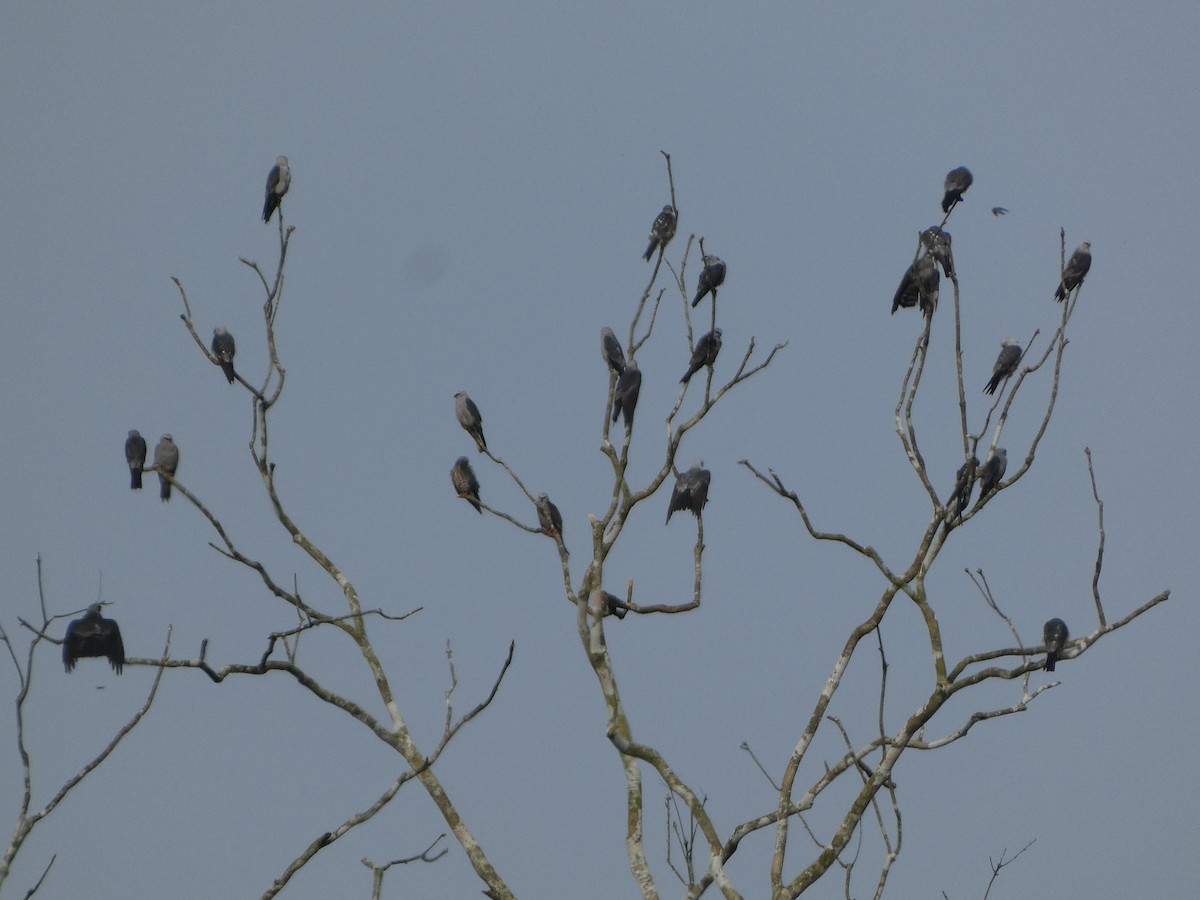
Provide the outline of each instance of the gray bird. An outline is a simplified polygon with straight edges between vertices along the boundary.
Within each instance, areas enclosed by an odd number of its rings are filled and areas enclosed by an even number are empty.
[[[942,202],[942,211],[947,214],[962,198],[962,196],[973,183],[973,177],[970,171],[965,167],[960,166],[953,169],[947,174],[944,183],[944,196]]]
[[[997,217],[1002,216],[1007,214],[1009,210],[1003,207],[998,206],[991,209],[993,216]]]
[[[1047,655],[1045,665],[1045,671],[1054,673],[1058,656],[1069,637],[1068,627],[1061,618],[1052,618],[1044,624],[1044,642],[1047,647]]]
[[[952,251],[952,239],[951,234],[935,224],[921,233],[921,243],[942,268],[945,277],[953,277],[955,273]]]
[[[622,348],[612,329],[605,326],[602,330],[601,350],[602,357],[613,374],[619,376],[625,370],[626,362]]]
[[[668,203],[658,215],[653,222],[650,234],[649,245],[644,254],[644,259],[648,262],[652,257],[655,249],[661,249],[665,251],[666,246],[675,234],[677,221],[677,211]]]
[[[893,298],[892,315],[899,308],[911,308],[919,304],[923,315],[930,317],[938,302],[940,278],[933,256],[925,253],[907,269]]]
[[[630,362],[618,380],[614,392],[612,422],[616,422],[619,416],[623,413],[626,431],[631,431],[635,411],[642,381],[642,375],[635,362]]]
[[[482,515],[482,509],[479,492],[480,485],[466,456],[460,456],[452,467],[451,474],[452,483],[458,496],[469,501],[474,508]]]
[[[170,434],[164,434],[154,449],[153,468],[159,471],[160,487],[160,497],[162,501],[170,501],[172,484],[162,473],[173,476],[177,470],[180,456],[179,451]]]
[[[233,360],[236,350],[235,339],[222,325],[215,328],[211,344],[211,349],[228,381],[231,385],[235,380],[235,372],[233,364]]]
[[[691,377],[702,367],[713,367],[722,345],[722,331],[719,327],[699,338],[692,353],[688,370],[680,381],[685,384],[689,382]]]
[[[674,511],[690,510],[698,519],[707,502],[711,476],[710,471],[703,468],[703,461],[698,459],[693,461],[691,468],[679,474],[670,499],[666,521],[668,523]]]
[[[624,619],[628,613],[628,609],[622,605],[625,601],[609,592],[605,591],[601,591],[601,597],[604,603],[604,610],[603,615],[608,616],[614,616],[619,619]]]
[[[960,518],[968,505],[979,470],[979,463],[977,458],[973,456],[969,461],[964,463],[956,473],[956,481],[954,489],[946,504],[946,509],[951,514],[948,522],[956,518]]]
[[[1084,240],[1073,253],[1061,275],[1061,280],[1055,294],[1055,299],[1061,302],[1081,284],[1089,270],[1092,262],[1092,256],[1090,252],[1090,242]]]
[[[719,258],[714,255],[707,254],[702,257],[703,267],[699,276],[697,291],[691,305],[694,309],[707,293],[711,292],[715,301],[718,287],[722,285],[726,275],[726,264]]]
[[[89,657],[106,657],[116,674],[121,675],[125,661],[125,654],[118,624],[114,620],[101,617],[101,604],[90,605],[84,616],[69,622],[63,642],[62,656],[66,672],[70,673],[80,658]]]
[[[289,189],[291,176],[287,158],[283,156],[279,156],[270,171],[267,179],[264,205],[262,217],[264,222],[269,222],[272,215],[279,206],[283,197]]]
[[[130,430],[125,445],[125,455],[128,467],[130,471],[131,482],[130,486],[132,490],[142,490],[142,474],[147,454],[147,443],[137,430]]]
[[[535,504],[537,511],[539,523],[543,532],[550,536],[558,535],[563,536],[563,520],[560,512],[553,502],[549,499],[547,494],[540,493]]]
[[[979,473],[980,491],[980,502],[998,485],[1005,473],[1007,465],[1007,454],[1004,448],[997,447],[989,456],[983,465]]]
[[[1015,372],[1022,357],[1022,349],[1016,340],[1009,338],[1002,340],[1001,349],[995,362],[991,378],[983,390],[986,394],[993,395],[1000,383],[1009,377]]]
[[[486,450],[486,441],[483,434],[482,425],[482,417],[478,408],[465,392],[459,391],[454,395],[456,416],[461,425],[476,442],[480,453]]]

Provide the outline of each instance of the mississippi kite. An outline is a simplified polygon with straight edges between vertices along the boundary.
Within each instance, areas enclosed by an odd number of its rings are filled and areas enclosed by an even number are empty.
[[[101,617],[101,604],[90,605],[84,616],[69,622],[63,642],[62,656],[66,672],[70,673],[80,658],[89,657],[106,657],[115,672],[121,675],[125,661],[125,654],[118,624],[114,620]]]
[[[466,456],[461,456],[456,461],[451,471],[452,483],[458,496],[469,501],[474,508],[482,515],[482,509],[479,492],[480,485]]]
[[[1069,637],[1068,627],[1061,618],[1052,618],[1044,624],[1044,642],[1047,647],[1047,655],[1045,665],[1045,671],[1054,673],[1058,656]]]
[[[132,490],[142,490],[142,474],[147,454],[147,443],[137,430],[130,430],[125,445],[125,455],[130,473]]]
[[[283,197],[287,192],[290,186],[290,170],[286,156],[279,156],[270,171],[267,179],[264,205],[262,217],[264,222],[269,222],[272,215],[279,206]]]
[[[950,515],[947,522],[956,518],[960,518],[968,505],[979,470],[979,463],[977,458],[973,456],[969,462],[965,462],[956,473],[956,481],[954,489],[946,504],[946,508]]]
[[[601,345],[602,357],[613,374],[619,376],[625,370],[626,362],[622,348],[612,329],[605,326],[602,330],[602,338]]]
[[[946,277],[953,277],[955,273],[952,251],[952,239],[951,234],[938,226],[932,226],[920,234],[921,243],[934,258],[941,267]]]
[[[714,255],[707,254],[702,257],[703,267],[699,276],[697,291],[691,305],[694,309],[707,293],[711,292],[715,301],[718,287],[722,285],[726,275],[726,264],[719,258]]]
[[[1073,253],[1061,275],[1061,280],[1055,294],[1055,299],[1060,302],[1065,300],[1067,296],[1081,284],[1089,270],[1092,260],[1092,256],[1090,252],[1090,242],[1084,240]]]
[[[163,473],[173,476],[177,470],[180,454],[170,434],[164,434],[154,449],[153,468],[159,471],[160,487],[160,497],[162,501],[170,501],[172,484]]]
[[[944,196],[942,202],[942,211],[948,214],[955,204],[962,200],[962,196],[973,183],[973,177],[970,171],[965,167],[960,166],[950,171],[946,176],[944,183]]]
[[[698,519],[707,502],[711,476],[710,471],[703,468],[703,461],[698,459],[693,461],[692,467],[678,476],[670,499],[666,521],[668,523],[674,511],[690,510]]]
[[[997,217],[1005,215],[1008,213],[1008,209],[998,206],[992,208],[991,213],[992,211],[993,216]]]
[[[677,221],[677,211],[668,203],[663,208],[654,221],[650,232],[649,245],[644,254],[644,259],[648,262],[652,257],[656,248],[665,251],[666,246],[675,234]]]
[[[1007,465],[1007,454],[1004,448],[997,447],[988,457],[979,473],[980,489],[980,502],[997,486],[1005,473]]]
[[[211,346],[212,352],[220,365],[225,376],[231,385],[235,380],[235,372],[233,364],[233,359],[236,352],[235,338],[223,327],[218,325],[214,330]]]
[[[985,394],[993,395],[1000,383],[1012,375],[1016,370],[1022,356],[1022,349],[1016,340],[1009,338],[1002,340],[1001,349],[994,365],[993,374],[984,389]]]
[[[628,613],[628,609],[623,605],[625,601],[610,592],[601,590],[599,599],[603,602],[602,616],[614,616],[619,619],[624,619]]]
[[[614,391],[612,422],[616,422],[620,414],[624,412],[624,417],[626,432],[631,431],[633,419],[640,391],[642,376],[635,362],[630,362],[618,380]]]
[[[553,502],[549,499],[547,494],[540,493],[535,503],[537,510],[539,524],[543,533],[553,537],[556,533],[561,537],[563,533],[563,520],[560,512]]]
[[[919,303],[923,315],[931,317],[938,302],[940,277],[932,255],[924,254],[907,269],[893,298],[892,315],[899,308],[911,308]]]
[[[699,338],[692,353],[688,370],[680,381],[685,384],[689,382],[691,377],[704,366],[712,367],[714,364],[722,345],[722,331],[719,327]]]
[[[476,442],[480,453],[486,450],[486,441],[483,434],[482,425],[482,417],[478,408],[465,392],[461,391],[454,394],[456,416],[461,425]]]

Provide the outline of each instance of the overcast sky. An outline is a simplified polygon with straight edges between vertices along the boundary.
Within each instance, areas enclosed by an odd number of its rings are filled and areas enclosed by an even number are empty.
[[[452,394],[465,388],[482,408],[489,445],[561,508],[578,584],[592,514],[606,509],[612,476],[599,447],[607,379],[598,348],[602,325],[624,337],[651,268],[641,257],[652,218],[669,197],[661,149],[672,154],[680,220],[672,261],[692,233],[728,262],[717,378],[728,378],[750,340],[789,347],[685,438],[679,463],[701,455],[712,472],[703,607],[685,616],[629,618],[606,629],[636,738],[659,748],[708,802],[721,834],[775,803],[743,740],[777,778],[849,629],[865,617],[884,587],[875,569],[843,548],[811,542],[794,511],[736,464],[742,457],[778,471],[824,529],[846,531],[905,568],[928,520],[929,504],[896,439],[892,412],[921,321],[888,308],[919,231],[937,221],[945,171],[965,163],[976,181],[950,222],[962,288],[964,365],[973,427],[1001,338],[1053,332],[1061,226],[1070,247],[1090,239],[1095,260],[1071,325],[1056,414],[1029,475],[951,539],[928,585],[951,658],[1012,642],[963,572],[980,568],[1029,644],[1053,615],[1082,635],[1096,627],[1090,589],[1098,535],[1083,449],[1091,447],[1108,526],[1101,592],[1112,620],[1169,587],[1171,601],[1069,663],[1027,713],[983,724],[947,751],[906,755],[896,772],[905,828],[889,896],[981,898],[993,858],[1037,840],[1001,877],[990,898],[1195,896],[1195,828],[1197,501],[1197,288],[1200,9],[1194,3],[842,5],[607,2],[589,7],[518,0],[506,4],[14,5],[0,34],[1,295],[0,562],[5,630],[37,615],[36,556],[53,612],[74,611],[103,596],[132,656],[157,656],[171,625],[176,655],[192,656],[206,637],[212,663],[251,662],[295,614],[207,546],[213,532],[187,502],[130,492],[121,449],[128,428],[176,437],[182,481],[204,499],[243,548],[322,609],[342,611],[340,593],[275,525],[248,456],[252,403],[200,355],[180,321],[179,276],[205,339],[219,323],[236,335],[238,368],[256,381],[265,371],[260,285],[238,257],[274,266],[278,232],[260,222],[264,177],[277,154],[289,156],[294,180],[283,209],[295,229],[277,335],[288,380],[271,435],[288,512],[353,580],[366,606],[419,615],[372,629],[417,742],[432,749],[444,718],[446,641],[454,646],[460,711],[480,700],[514,640],[516,662],[494,705],[460,735],[437,767],[442,782],[507,883],[524,899],[636,897],[623,846],[624,785],[595,680],[580,649],[552,542],[475,512],[454,497],[447,474],[457,455],[470,455],[487,501],[532,524],[535,511],[454,422]],[[196,672],[171,671],[148,719],[25,845],[6,894],[19,897],[57,852],[45,896],[253,897],[315,837],[370,803],[403,768],[382,743],[281,676],[212,683]],[[68,677],[50,645],[38,656],[27,724],[39,807],[141,704],[153,671],[85,661]],[[322,853],[285,896],[369,897],[370,875],[357,861],[414,855],[447,829],[422,791],[409,787],[373,823]],[[606,567],[610,591],[634,578],[640,603],[690,600],[694,521],[682,515],[663,528],[666,491],[641,507]],[[629,478],[642,485],[661,464],[665,420],[688,359],[682,304],[668,301],[638,362],[645,374]],[[960,460],[950,304],[942,303],[916,415],[925,459],[947,493]],[[894,722],[911,713],[930,677],[919,617],[910,606],[886,622]],[[480,884],[453,842],[445,859],[390,872],[385,897],[476,897]],[[382,713],[354,648],[332,633],[309,640],[299,662]],[[0,832],[20,801],[11,666],[0,667]],[[865,647],[832,711],[870,737],[877,658]],[[1013,464],[1024,458],[1049,386],[1046,370],[1027,382],[1003,437]],[[746,897],[765,896],[772,831],[743,843],[729,870]],[[664,790],[647,774],[646,827],[663,896],[680,893],[661,859]],[[956,729],[972,710],[1017,702],[1014,682],[948,710],[936,733]],[[805,768],[810,782],[843,748],[825,731]],[[876,840],[868,829],[856,896],[870,895]],[[788,873],[808,860],[797,829]],[[841,896],[836,872],[811,895]],[[832,809],[810,820],[826,840]]]

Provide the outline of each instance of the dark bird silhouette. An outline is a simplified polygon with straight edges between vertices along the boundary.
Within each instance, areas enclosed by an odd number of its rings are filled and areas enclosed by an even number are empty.
[[[283,197],[289,189],[291,177],[287,157],[279,156],[270,171],[267,179],[264,205],[262,217],[264,222],[269,222],[272,215],[280,205]]]
[[[125,445],[125,456],[130,473],[132,490],[142,490],[142,471],[144,467],[147,454],[147,443],[137,430],[130,430]]]
[[[1068,627],[1061,618],[1052,618],[1044,624],[1044,642],[1047,647],[1047,655],[1045,665],[1045,671],[1054,673],[1058,656],[1069,637]]]
[[[1017,341],[1011,338],[1007,338],[1002,341],[1000,352],[995,362],[991,378],[983,390],[986,394],[993,395],[1000,383],[1009,377],[1015,372],[1022,357],[1022,350]]]
[[[703,461],[698,459],[693,461],[692,467],[678,475],[670,500],[666,521],[668,524],[673,512],[686,510],[692,512],[698,519],[707,502],[711,476],[710,471],[703,468]]]
[[[101,616],[101,604],[90,605],[83,617],[73,620],[68,624],[63,643],[62,656],[66,672],[70,673],[80,658],[89,657],[106,657],[116,674],[121,675],[125,661],[125,654],[119,627],[116,621]]]
[[[979,503],[983,500],[999,483],[1006,471],[1007,463],[1007,454],[1004,448],[997,447],[988,457],[983,465],[979,474],[980,488]]]
[[[469,501],[474,508],[482,515],[482,510],[479,491],[480,485],[466,456],[461,456],[456,461],[451,470],[452,483],[458,496]]]
[[[480,453],[484,452],[487,447],[482,428],[482,417],[477,406],[464,391],[459,391],[454,395],[456,416],[461,425],[476,442]]]
[[[715,255],[707,254],[702,257],[703,267],[699,275],[697,291],[691,305],[694,309],[707,293],[711,292],[715,300],[717,293],[717,288],[722,285],[726,275],[726,264]]]
[[[1003,207],[998,206],[991,209],[992,214],[997,217],[1002,216],[1007,214],[1009,210]]]
[[[699,338],[692,353],[687,371],[680,381],[685,384],[689,382],[691,377],[704,366],[713,367],[722,345],[722,331],[719,327]]]
[[[236,350],[236,345],[233,337],[223,326],[217,326],[214,330],[211,346],[212,352],[218,361],[225,376],[231,385],[235,380],[235,373],[233,361]]]
[[[667,245],[675,234],[677,221],[677,211],[668,203],[654,220],[650,233],[649,244],[643,258],[648,262],[652,257],[656,249],[664,250]]]
[[[945,277],[953,277],[955,273],[952,250],[952,238],[950,233],[938,226],[932,226],[921,233],[921,243],[934,258],[941,267]]]
[[[944,183],[944,196],[942,202],[943,213],[949,213],[953,206],[962,200],[962,196],[973,183],[973,177],[970,171],[965,167],[960,166],[953,169],[947,174]]]
[[[1061,302],[1081,284],[1089,270],[1092,262],[1092,256],[1090,252],[1090,242],[1084,240],[1073,253],[1069,259],[1061,275],[1060,283],[1055,294],[1055,299]]]
[[[156,446],[154,451],[153,468],[159,472],[160,486],[160,500],[165,501],[170,501],[172,484],[165,475],[173,476],[177,470],[180,456],[179,451],[170,434],[164,434]]]
[[[960,519],[969,504],[970,499],[979,469],[979,463],[977,458],[973,456],[969,461],[964,463],[956,473],[955,487],[946,504],[946,508],[950,515],[948,522],[954,519]]]
[[[616,422],[619,416],[623,413],[626,431],[631,431],[635,411],[642,381],[642,375],[635,363],[630,362],[621,375],[617,382],[614,394],[613,405],[612,422]]]
[[[626,601],[609,592],[597,589],[599,594],[597,601],[592,604],[593,608],[600,608],[602,616],[614,616],[619,619],[624,619],[628,613],[628,609],[623,605]]]
[[[541,529],[544,533],[550,536],[558,535],[563,536],[563,520],[560,512],[553,502],[549,499],[547,494],[540,493],[535,504]]]
[[[911,308],[919,304],[923,315],[930,317],[938,302],[940,277],[932,255],[925,254],[913,263],[906,271],[893,299],[892,314],[899,308]]]
[[[602,357],[613,374],[619,376],[625,370],[626,362],[622,348],[612,329],[605,326],[602,330],[601,350]]]

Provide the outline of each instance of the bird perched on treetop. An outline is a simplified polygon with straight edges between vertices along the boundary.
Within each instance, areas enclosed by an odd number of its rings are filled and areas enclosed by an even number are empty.
[[[726,275],[726,264],[719,258],[714,255],[707,254],[702,257],[703,267],[699,275],[697,291],[691,305],[694,309],[707,293],[711,292],[715,301],[718,287],[722,285]]]
[[[159,472],[160,486],[160,500],[165,501],[170,501],[172,484],[165,475],[173,476],[177,470],[180,456],[178,448],[173,441],[172,434],[164,434],[156,446],[154,452],[153,467]]]
[[[1044,642],[1047,647],[1047,653],[1045,668],[1046,672],[1054,672],[1058,655],[1069,638],[1068,626],[1061,618],[1052,618],[1044,624]]]
[[[465,392],[459,391],[454,395],[456,416],[462,427],[474,438],[481,453],[486,450],[486,441],[483,434],[482,425],[482,417],[477,406]]]
[[[147,445],[145,440],[136,429],[129,431],[125,446],[125,455],[131,478],[131,490],[142,490],[142,474],[147,454]]]
[[[1009,338],[1002,340],[1001,349],[995,362],[991,378],[983,390],[986,394],[993,395],[1000,383],[1014,373],[1022,357],[1022,349],[1016,340]]]
[[[626,366],[625,357],[621,346],[612,329],[605,326],[602,330],[601,350],[602,357],[613,374],[619,376],[624,370]]]
[[[103,618],[101,614],[101,604],[90,605],[84,616],[69,622],[63,642],[62,656],[66,672],[71,672],[80,658],[89,657],[106,657],[116,674],[121,675],[125,661],[125,654],[119,627],[115,620]]]
[[[675,234],[677,221],[677,212],[671,204],[666,204],[653,222],[650,234],[649,244],[643,258],[648,262],[657,248],[663,250]]]
[[[235,372],[233,364],[233,359],[236,352],[236,347],[234,338],[223,326],[216,326],[210,347],[230,385],[235,382]]]
[[[930,317],[937,304],[939,293],[940,277],[932,255],[926,253],[913,263],[906,271],[893,299],[892,314],[899,308],[911,308],[919,303],[923,315]]]
[[[710,471],[703,468],[703,461],[697,458],[688,470],[679,474],[670,499],[666,522],[668,523],[674,511],[689,510],[698,518],[707,502],[711,476]]]
[[[642,375],[636,364],[631,361],[622,373],[618,380],[614,391],[612,421],[615,423],[620,415],[624,413],[625,429],[630,432],[642,382]]]
[[[280,206],[282,198],[287,192],[290,186],[290,170],[286,156],[279,156],[269,173],[266,184],[266,193],[262,217],[264,222],[269,222],[273,213]]]
[[[482,515],[482,510],[479,492],[480,485],[466,456],[459,456],[451,470],[452,483],[458,496],[469,501],[474,508]]]
[[[955,204],[961,201],[963,195],[974,181],[971,172],[965,167],[961,166],[953,169],[947,174],[944,183],[944,196],[942,202],[942,211],[948,214]]]
[[[952,251],[952,239],[951,234],[935,224],[921,233],[921,243],[940,265],[946,277],[953,277],[955,273]]]
[[[1071,255],[1061,275],[1060,283],[1055,294],[1055,299],[1060,302],[1065,300],[1067,296],[1081,284],[1089,270],[1092,260],[1092,256],[1090,252],[1090,242],[1084,240]]]
[[[706,366],[713,367],[722,345],[722,331],[719,327],[704,335],[698,340],[690,358],[689,367],[680,381],[686,384],[699,369]]]

